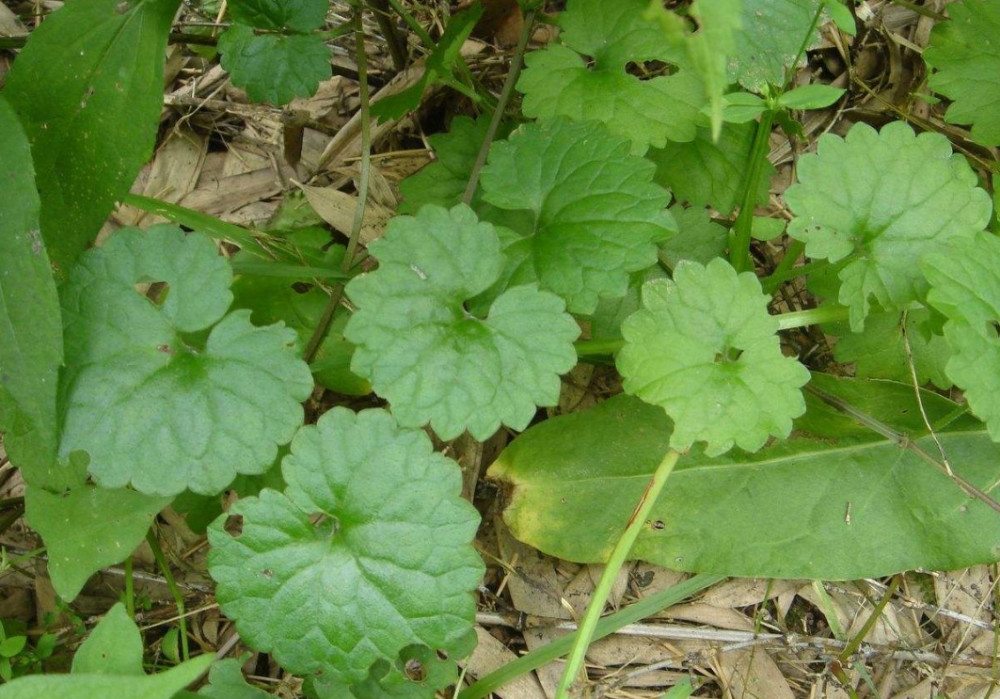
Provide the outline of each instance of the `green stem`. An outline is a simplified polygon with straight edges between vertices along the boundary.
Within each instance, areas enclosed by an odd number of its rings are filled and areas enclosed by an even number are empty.
[[[189,658],[189,649],[187,631],[187,625],[185,613],[185,605],[183,596],[170,569],[169,564],[160,546],[152,529],[147,532],[146,538],[156,562],[162,573],[177,607],[181,645],[181,658],[186,662]]]
[[[600,620],[593,635],[593,640],[601,639],[628,625],[639,621],[684,600],[724,579],[724,575],[700,574],[630,605]],[[495,671],[483,677],[460,693],[458,699],[482,699],[506,684],[563,656],[569,651],[579,634],[580,630],[558,639],[519,658],[504,665]]]
[[[135,619],[135,604],[133,570],[133,557],[130,555],[124,562],[125,598],[126,609],[130,618]]]
[[[242,227],[225,222],[215,217],[165,201],[140,195],[128,194],[122,198],[122,203],[165,218],[178,224],[207,234],[214,238],[223,239],[238,246],[242,249],[261,258],[269,259],[254,232]]]
[[[760,281],[766,293],[772,293],[783,282],[801,275],[796,268],[793,273],[792,267],[805,250],[805,244],[800,241],[795,240],[789,246],[784,255],[772,274]]]
[[[850,640],[839,655],[839,659],[842,664],[847,664],[850,660],[851,656],[855,653],[876,623],[882,614],[885,608],[898,589],[902,576],[901,574],[893,577],[892,581],[884,594],[855,637]]]
[[[842,306],[832,305],[777,315],[780,330],[785,330],[819,324],[843,321],[849,317],[849,308]]]
[[[647,519],[681,454],[671,449],[659,464],[630,517],[624,532],[617,542],[608,560],[591,598],[571,650],[554,699],[568,699],[570,688],[574,685],[584,666],[585,657],[611,589],[639,534],[646,526]]]
[[[357,67],[359,75],[359,90],[361,121],[361,143],[362,147],[358,191],[358,200],[348,244],[342,260],[342,269],[346,274],[353,265],[364,221],[369,187],[371,163],[371,132],[370,97],[367,77],[367,58],[361,8],[355,12],[355,46]],[[313,360],[328,332],[335,313],[340,304],[344,290],[344,282],[338,282],[334,287],[322,314],[303,352],[303,359],[308,363]]]
[[[522,32],[504,84],[485,137],[479,151],[462,198],[462,202],[468,205],[472,200],[478,185],[480,171],[485,163],[490,147],[505,113],[506,107],[512,97],[521,69],[525,52],[533,30],[536,11],[532,9],[525,14]]]
[[[763,112],[757,125],[750,155],[750,168],[745,181],[741,203],[741,208],[730,235],[730,261],[735,269],[740,272],[752,269],[752,265],[749,251],[751,238],[753,218],[760,181],[763,171],[763,165],[768,156],[770,148],[769,140],[775,112],[768,110]]]
[[[624,346],[624,339],[615,338],[616,339],[587,340],[574,343],[574,346],[579,357],[613,355]]]

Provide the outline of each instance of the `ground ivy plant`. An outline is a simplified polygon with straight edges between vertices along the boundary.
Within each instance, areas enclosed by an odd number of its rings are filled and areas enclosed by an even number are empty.
[[[829,85],[789,86],[824,21],[853,35],[853,4],[830,0],[696,0],[677,11],[647,0],[569,0],[557,16],[524,0],[525,34],[500,99],[484,94],[459,53],[482,13],[476,5],[451,19],[438,40],[420,35],[427,61],[412,87],[372,106],[362,90],[361,121],[397,119],[420,107],[431,83],[447,85],[481,112],[430,138],[435,161],[400,184],[403,203],[360,265],[358,233],[336,242],[325,229],[250,231],[159,201],[129,198],[175,223],[117,230],[94,246],[100,228],[152,152],[161,112],[163,53],[180,0],[69,0],[38,27],[14,62],[0,96],[0,416],[6,454],[25,482],[25,520],[43,539],[52,586],[68,604],[99,570],[126,560],[144,539],[169,575],[150,527],[168,505],[207,534],[216,600],[245,643],[305,680],[305,693],[321,698],[430,697],[459,680],[459,663],[475,646],[473,626],[483,562],[473,546],[480,514],[461,494],[461,468],[433,445],[467,435],[481,443],[503,429],[515,436],[488,472],[508,492],[503,518],[516,538],[572,562],[608,562],[570,653],[558,697],[577,692],[584,653],[614,577],[628,557],[701,574],[855,579],[913,568],[952,568],[1000,560],[995,484],[1000,480],[1000,248],[986,170],[998,164],[966,158],[944,134],[898,122],[839,126],[796,162],[795,181],[781,196],[788,221],[771,215],[769,141],[775,123],[790,139],[802,134],[799,112],[829,107],[851,96]],[[221,66],[250,99],[280,105],[312,93],[331,73],[331,40],[361,30],[366,3],[354,2],[348,25],[330,26],[327,0],[229,0],[228,26],[218,39]],[[169,671],[145,673],[141,635],[125,606],[113,607],[76,652],[71,674],[23,677],[0,687],[0,697],[261,697],[269,694],[244,683],[236,659],[217,662],[197,695],[185,689],[213,665],[209,654],[191,659],[181,614],[182,658]],[[926,55],[930,88],[952,102],[943,115],[982,146],[997,145],[996,2],[959,0],[932,32]],[[623,391],[586,411],[554,416],[564,376],[581,361],[614,366]],[[785,332],[809,326],[835,343],[833,370],[797,353]],[[560,26],[559,38],[520,57],[539,18]],[[775,303],[775,293],[791,282],[805,302],[793,311]],[[369,395],[370,409],[331,408],[329,397]],[[496,679],[482,678],[457,696],[480,699]],[[754,240],[778,245],[785,257],[771,265]],[[786,502],[762,520],[762,503]]]

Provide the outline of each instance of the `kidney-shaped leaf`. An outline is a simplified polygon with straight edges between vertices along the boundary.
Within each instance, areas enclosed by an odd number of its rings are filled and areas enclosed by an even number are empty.
[[[836,579],[880,576],[914,568],[953,569],[1000,559],[1000,532],[995,511],[970,497],[912,452],[869,432],[868,440],[794,439],[751,455],[736,451],[724,457],[711,458],[694,451],[680,459],[634,548],[633,557],[674,569],[742,576]],[[504,518],[517,538],[553,556],[580,562],[605,561],[669,445],[671,425],[664,413],[632,397],[619,396],[585,412],[550,419],[524,432],[500,456],[489,472],[511,490]],[[980,487],[988,487],[1000,474],[1000,450],[982,430],[955,423],[938,432],[943,446],[957,471]],[[854,380],[865,385],[871,405],[852,403],[875,417],[897,424],[902,409],[909,425],[917,429],[922,422],[911,385]],[[923,398],[932,422],[957,406],[931,392]],[[931,437],[924,436],[915,441],[927,453],[938,453]],[[884,402],[891,414],[873,412],[871,407]],[[887,390],[892,400],[878,399]]]
[[[509,289],[494,301],[485,320],[470,314],[462,304],[488,288],[500,276],[504,261],[493,225],[479,221],[469,207],[460,204],[450,210],[426,204],[415,217],[403,216],[392,219],[385,236],[368,247],[379,262],[378,270],[350,281],[346,290],[357,309],[344,330],[345,337],[357,346],[351,369],[370,380],[375,392],[389,400],[400,423],[410,427],[429,423],[442,439],[452,439],[467,429],[476,439],[485,439],[504,424],[519,430],[527,426],[539,406],[556,405],[560,388],[559,374],[569,371],[577,360],[572,343],[579,333],[579,326],[564,310],[563,300],[532,285]]]
[[[621,330],[626,343],[616,358],[626,391],[662,407],[677,422],[671,444],[681,450],[696,441],[706,441],[709,454],[721,454],[735,445],[751,451],[761,448],[770,436],[787,437],[793,421],[805,408],[800,389],[809,379],[808,370],[796,360],[782,355],[777,334],[778,321],[767,313],[768,300],[753,273],[738,274],[727,262],[717,257],[706,266],[684,260],[677,265],[673,279],[648,282],[643,288],[641,308],[624,322]]]
[[[540,286],[563,297],[572,313],[592,314],[600,296],[621,297],[626,293],[630,273],[655,265],[657,254],[656,242],[668,238],[677,228],[666,207],[671,199],[668,192],[652,182],[656,166],[646,160],[630,154],[628,140],[613,135],[597,122],[572,122],[563,117],[524,126],[507,141],[494,143],[481,177],[485,201],[503,209],[532,211],[532,228],[516,230],[521,238],[506,248],[511,283],[521,284],[537,281]]]
[[[330,77],[331,71],[330,65],[331,51],[318,34],[257,34],[249,27],[235,23],[220,36],[218,44],[222,65],[229,73],[233,84],[246,89],[248,95],[253,101],[282,105],[298,97],[308,97],[314,94],[320,82]]]
[[[135,228],[119,230],[104,246],[86,253],[62,292],[67,364],[62,386],[65,408],[61,454],[83,449],[90,454],[90,472],[101,486],[113,488],[130,484],[145,494],[174,495],[186,489],[209,495],[226,487],[238,473],[261,474],[274,460],[278,445],[288,442],[304,418],[300,402],[307,398],[313,386],[308,366],[295,356],[295,333],[279,325],[257,328],[249,322],[250,311],[237,311],[222,317],[231,302],[231,271],[208,236],[183,233],[173,226],[155,226],[145,233]],[[134,284],[165,283],[156,302],[136,292]]]
[[[375,663],[394,663],[401,650],[416,644],[455,658],[469,650],[475,607],[474,593],[484,569],[472,545],[479,518],[472,506],[460,497],[460,472],[455,463],[435,452],[423,431],[400,429],[387,411],[370,409],[359,414],[336,407],[321,417],[316,426],[302,427],[281,467],[288,486],[283,494],[269,489],[235,504],[229,514],[242,516],[242,534],[228,534],[224,515],[209,528],[211,574],[217,583],[217,598],[224,612],[235,620],[242,639],[258,651],[269,652],[287,671],[316,677],[319,685],[364,683]]]
[[[274,30],[288,29],[299,32],[307,32],[320,28],[323,24],[330,4],[325,0],[230,0],[229,11],[235,22],[263,29]]]
[[[947,254],[947,247],[987,225],[992,207],[988,194],[977,186],[977,178],[962,156],[953,154],[947,137],[929,132],[917,136],[907,124],[894,121],[878,132],[864,123],[855,124],[845,138],[827,134],[820,139],[817,153],[801,157],[798,168],[799,183],[786,190],[786,200],[797,216],[788,226],[788,234],[806,243],[807,256],[847,262],[839,274],[842,283],[838,300],[849,308],[852,330],[861,330],[873,296],[885,310],[904,310],[908,304],[921,299],[928,289],[919,265],[921,259],[932,254]]]

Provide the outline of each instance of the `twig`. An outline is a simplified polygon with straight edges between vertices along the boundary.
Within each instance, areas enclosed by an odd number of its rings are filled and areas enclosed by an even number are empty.
[[[472,200],[478,185],[480,172],[485,163],[490,147],[505,113],[506,107],[512,97],[521,69],[525,52],[533,30],[534,20],[537,11],[533,9],[527,12],[524,18],[523,28],[511,64],[507,77],[484,139],[471,172],[470,177],[462,197],[462,202],[468,205]]]
[[[368,195],[371,161],[371,135],[370,98],[367,77],[367,59],[365,49],[365,40],[362,22],[362,9],[357,9],[355,16],[355,44],[359,78],[359,94],[360,100],[362,153],[358,189],[358,202],[348,243],[342,262],[342,270],[347,273],[353,265],[363,223]],[[319,321],[305,348],[303,355],[304,360],[309,364],[314,359],[319,348],[325,338],[344,293],[344,282],[337,282],[331,292],[330,297]]]
[[[406,68],[408,61],[408,55],[405,40],[397,30],[389,15],[390,8],[387,0],[369,0],[369,4],[374,15],[380,31],[386,41],[393,63],[396,72],[400,72]]]
[[[973,484],[932,457],[907,436],[894,430],[883,422],[859,410],[845,401],[814,386],[807,384],[805,389],[819,398],[829,405],[850,416],[863,426],[887,438],[901,448],[911,451],[924,461],[932,466],[959,486],[959,488],[969,496],[982,502],[995,511],[1000,513],[1000,504]]]

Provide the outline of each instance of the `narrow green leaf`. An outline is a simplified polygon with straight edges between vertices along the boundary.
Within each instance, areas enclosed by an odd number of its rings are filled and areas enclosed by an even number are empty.
[[[56,394],[63,347],[59,302],[46,251],[39,230],[39,200],[28,142],[15,114],[4,98],[0,97],[0,229],[0,429],[4,434],[4,446],[12,464],[21,468],[24,476],[30,482],[40,482],[54,463],[58,444],[58,422],[56,412]]]
[[[556,405],[561,385],[559,375],[570,370],[577,360],[572,344],[580,330],[558,297],[529,285],[509,289],[494,300],[485,319],[469,313],[463,304],[485,290],[499,278],[504,261],[493,225],[479,221],[469,207],[461,204],[449,210],[428,204],[414,217],[397,217],[391,221],[385,236],[368,247],[379,262],[378,270],[351,280],[345,291],[357,308],[344,330],[345,337],[357,346],[351,369],[371,381],[375,391],[392,403],[394,413],[405,427],[429,424],[442,439],[453,439],[466,430],[482,441],[504,424],[518,430],[525,428],[540,405]]]
[[[830,106],[842,97],[846,90],[828,85],[813,84],[803,86],[782,94],[778,101],[781,106],[788,109],[801,110],[809,110],[820,109]]]
[[[738,92],[727,94],[724,98],[723,121],[729,123],[740,124],[755,120],[759,116],[768,108],[768,103],[758,96],[750,93]]]
[[[87,674],[54,674],[23,677],[0,686],[0,699],[84,699],[111,697],[127,697],[131,699],[171,699],[178,692],[193,682],[211,666],[215,656],[210,654],[198,657],[157,675],[138,677],[129,677]]]
[[[402,650],[415,644],[446,653],[453,662],[473,649],[474,592],[484,570],[472,543],[479,521],[478,513],[460,496],[461,480],[458,465],[434,451],[430,440],[422,430],[402,430],[385,410],[368,410],[358,414],[336,407],[297,435],[281,467],[288,485],[283,494],[266,488],[259,496],[239,500],[228,515],[242,517],[242,532],[235,536],[226,531],[224,515],[209,528],[209,571],[217,583],[217,598],[224,612],[235,621],[242,639],[254,649],[270,653],[286,670],[311,677],[320,685],[351,685],[365,682],[374,663],[387,661],[390,675],[402,672],[393,663]],[[345,696],[323,692],[332,699]]]
[[[72,672],[76,674],[99,674],[116,676],[143,676],[143,643],[139,629],[127,612],[123,603],[116,603],[92,631],[73,657]]]
[[[168,33],[180,0],[71,0],[33,31],[25,48],[18,56],[7,78],[4,94],[19,115],[31,141],[37,179],[41,186],[41,232],[50,258],[61,277],[66,274],[78,255],[93,241],[117,199],[127,193],[141,167],[152,153],[162,107],[164,55]]]
[[[331,76],[330,60],[333,53],[319,34],[296,34],[284,35],[272,33],[257,35],[251,27],[235,23],[220,36],[218,44],[222,67],[229,72],[233,84],[246,90],[251,100],[279,105],[287,104],[297,97],[308,97],[314,94],[320,82]]]
[[[995,511],[965,495],[958,486],[910,452],[868,431],[869,438],[843,440],[797,438],[751,455],[739,452],[713,459],[695,450],[680,460],[634,549],[634,557],[674,569],[721,572],[735,576],[840,579],[880,576],[914,568],[953,569],[1000,559],[1000,542]],[[631,397],[619,396],[585,412],[550,419],[526,431],[505,450],[490,469],[489,476],[503,482],[510,499],[503,517],[516,537],[552,556],[580,562],[600,562],[608,555],[655,468],[669,448],[671,425],[664,413]],[[938,436],[956,471],[980,487],[987,488],[1000,476],[1000,450],[983,430],[962,425],[940,429]],[[904,403],[908,385],[891,383],[899,388],[890,401],[882,401],[891,412],[873,417],[897,420],[901,409],[920,418],[915,399]],[[931,437],[920,437],[914,443],[928,453],[938,453]],[[868,392],[876,394],[889,382],[865,382]]]

